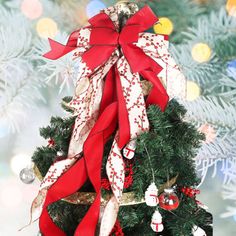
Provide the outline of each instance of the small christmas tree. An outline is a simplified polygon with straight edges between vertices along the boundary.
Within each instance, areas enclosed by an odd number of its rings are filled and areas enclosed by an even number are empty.
[[[196,174],[194,160],[197,149],[204,138],[203,135],[198,132],[193,125],[183,121],[186,111],[177,101],[173,100],[169,102],[167,109],[163,112],[156,106],[149,107],[148,112],[148,116],[151,126],[150,131],[143,134],[137,139],[137,147],[134,159],[125,162],[126,166],[125,194],[128,198],[124,200],[124,205],[121,206],[116,224],[111,235],[146,235],[156,235],[150,226],[152,217],[156,209],[157,204],[151,207],[147,205],[144,198],[145,192],[154,179],[158,190],[159,197],[163,193],[165,189],[172,189],[178,197],[179,206],[173,210],[169,210],[159,207],[163,222],[164,230],[160,235],[191,235],[194,226],[202,227],[207,235],[212,235],[212,230],[210,225],[212,222],[211,215],[204,210],[196,199],[197,190],[192,189],[199,184],[199,179]],[[50,126],[41,129],[40,135],[49,141],[47,147],[42,147],[37,149],[32,157],[37,175],[41,179],[45,176],[49,168],[53,163],[61,160],[67,156],[69,147],[69,143],[75,120],[75,116],[69,116],[69,118],[64,119],[57,117],[52,117]],[[73,234],[77,226],[85,214],[94,198],[93,188],[89,180],[80,191],[82,194],[76,194],[53,204],[49,208],[50,215],[56,224],[64,230],[68,236]],[[111,146],[111,140],[105,145],[102,174],[102,186],[103,198],[105,202],[111,194],[111,189],[106,174],[105,165]],[[66,97],[62,103],[64,108],[69,111],[64,104],[73,98]]]
[[[35,171],[42,182],[39,193],[32,205],[32,220],[40,217],[40,230],[44,236],[85,235],[157,235],[196,235],[200,232],[211,236],[211,217],[195,198],[199,191],[194,189],[200,182],[195,172],[194,157],[203,137],[193,126],[184,121],[185,109],[174,100],[168,101],[173,86],[183,82],[184,78],[168,51],[167,36],[142,33],[157,22],[157,18],[148,6],[139,11],[135,3],[122,3],[108,8],[90,20],[91,26],[72,33],[66,46],[50,41],[52,50],[44,56],[52,59],[56,59],[75,49],[74,58],[83,57],[74,98],[66,97],[62,103],[64,108],[73,114],[67,118],[52,118],[50,126],[41,129],[41,135],[48,140],[48,145],[37,149],[33,157]],[[166,83],[167,93],[161,82]],[[185,90],[181,85],[179,93]]]

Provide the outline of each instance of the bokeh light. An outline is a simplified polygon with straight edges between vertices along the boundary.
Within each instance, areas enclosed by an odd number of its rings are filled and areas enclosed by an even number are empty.
[[[236,60],[231,60],[233,61],[229,61],[227,64],[227,72],[228,76],[232,77],[232,78],[236,79]]]
[[[31,19],[35,19],[39,18],[42,14],[43,12],[43,8],[42,3],[38,0],[23,0],[21,4],[21,10],[24,15],[28,18]]]
[[[208,44],[204,43],[198,43],[194,45],[192,49],[192,58],[197,62],[202,63],[207,62],[211,59],[212,51]]]
[[[195,100],[200,96],[201,92],[200,88],[197,83],[196,83],[192,81],[187,81],[187,88],[186,99],[189,101],[193,101]]]
[[[18,176],[21,170],[27,166],[29,166],[31,163],[31,156],[26,154],[18,154],[13,157],[12,158],[10,162],[11,169],[15,175],[16,174]]]
[[[106,8],[105,4],[102,2],[98,0],[93,0],[89,2],[86,8],[86,10],[88,18],[90,18],[94,16],[100,12],[100,10],[104,9],[105,8]]]
[[[9,126],[9,125],[6,118],[0,118],[0,138],[2,138],[6,136],[9,132],[10,131]]]
[[[236,213],[233,217],[233,218],[236,223]]]
[[[208,144],[214,142],[214,141],[216,137],[217,136],[216,131],[211,125],[207,124],[204,124],[200,126],[198,130],[200,132],[204,134],[206,139],[205,142],[206,143]]]
[[[226,9],[229,15],[236,17],[236,0],[228,0],[226,4]]]
[[[155,33],[157,34],[170,35],[173,31],[174,30],[174,26],[172,22],[169,18],[165,17],[161,17],[160,19],[159,17],[159,22],[156,24],[155,24],[153,28]]]
[[[53,19],[49,18],[41,18],[37,23],[36,28],[38,35],[43,38],[54,38],[58,32],[58,28],[57,24]]]
[[[0,200],[2,205],[9,208],[14,208],[18,206],[22,203],[23,199],[23,194],[21,189],[19,185],[10,183],[12,184],[5,185],[1,190],[0,195]]]

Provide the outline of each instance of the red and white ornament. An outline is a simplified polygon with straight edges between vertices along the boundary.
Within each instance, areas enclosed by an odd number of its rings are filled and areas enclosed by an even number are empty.
[[[157,206],[159,202],[158,195],[158,190],[154,182],[148,187],[148,188],[145,193],[145,201],[147,205],[153,207]]]
[[[157,209],[152,216],[151,227],[154,232],[162,232],[164,229],[164,227],[162,223],[162,217],[159,211]]]
[[[126,145],[126,146],[123,150],[123,156],[128,159],[132,159],[134,157],[135,153],[136,146],[136,142],[137,141],[134,140],[130,141],[128,145]]]
[[[179,199],[177,195],[175,194],[173,189],[169,188],[167,189],[165,189],[163,193],[159,196],[159,199],[160,207],[165,210],[171,211],[177,209],[179,205]]]

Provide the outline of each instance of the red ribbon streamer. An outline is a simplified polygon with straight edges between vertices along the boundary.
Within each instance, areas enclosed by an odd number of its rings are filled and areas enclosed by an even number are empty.
[[[97,194],[95,200],[76,230],[75,236],[94,236],[99,216],[100,209],[101,187],[101,171],[103,152],[104,146],[107,140],[117,128],[117,122],[119,125],[119,147],[122,148],[130,141],[130,130],[128,114],[117,67],[113,66],[107,75],[100,110],[100,116],[84,144],[83,152],[84,156],[78,161],[49,188],[43,208],[39,223],[41,232],[46,236],[65,236],[64,232],[54,224],[47,211],[47,207],[51,204],[68,196],[79,190],[88,178],[89,178]],[[105,13],[101,13],[89,20],[91,25],[90,48],[82,55],[82,59],[87,65],[92,70],[104,64],[111,57],[113,52],[119,47],[121,47],[125,57],[129,63],[133,73],[139,72],[142,76],[153,84],[153,88],[147,100],[148,105],[155,104],[164,110],[168,101],[168,96],[163,86],[156,76],[162,69],[156,62],[149,57],[139,48],[132,43],[138,42],[139,33],[144,31],[151,27],[157,20],[157,18],[149,7],[146,6],[129,19],[120,34],[118,33],[111,19]],[[75,31],[70,36],[66,46],[51,40],[49,40],[52,50],[43,56],[55,60],[77,48],[77,42],[79,31]]]

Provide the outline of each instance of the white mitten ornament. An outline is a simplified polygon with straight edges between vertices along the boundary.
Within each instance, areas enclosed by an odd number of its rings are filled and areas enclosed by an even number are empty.
[[[156,210],[152,217],[151,226],[151,227],[154,232],[162,232],[164,229],[164,227],[162,223],[162,217],[159,211],[157,210]]]
[[[158,195],[158,190],[155,184],[156,183],[152,183],[148,188],[145,193],[145,201],[147,205],[153,207],[157,206],[159,202]]]

